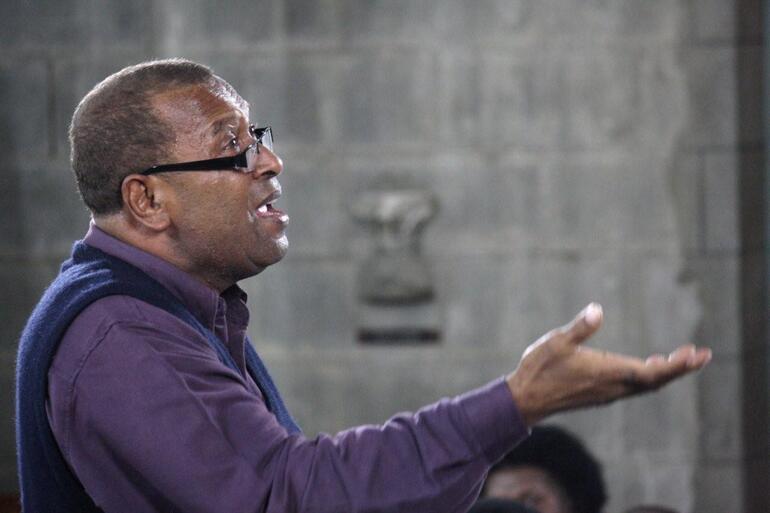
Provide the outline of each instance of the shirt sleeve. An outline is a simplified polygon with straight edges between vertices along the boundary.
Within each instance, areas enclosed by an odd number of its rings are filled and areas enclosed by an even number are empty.
[[[288,434],[239,374],[220,363],[202,339],[191,345],[190,338],[201,337],[187,326],[165,332],[155,324],[132,321],[113,323],[83,360],[69,386],[68,406],[57,405],[56,434],[67,460],[96,503],[106,511],[263,512],[308,512],[419,511],[423,513],[465,511],[474,502],[489,466],[528,433],[503,379],[466,394],[430,405],[413,414],[399,414],[380,426],[363,426],[313,439]]]

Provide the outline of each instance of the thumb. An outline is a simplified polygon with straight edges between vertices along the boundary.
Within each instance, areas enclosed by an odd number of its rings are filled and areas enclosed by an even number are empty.
[[[570,342],[576,344],[580,344],[596,332],[601,326],[603,319],[603,310],[600,304],[592,302],[583,309],[573,320],[573,321],[564,328],[564,332],[569,338]]]

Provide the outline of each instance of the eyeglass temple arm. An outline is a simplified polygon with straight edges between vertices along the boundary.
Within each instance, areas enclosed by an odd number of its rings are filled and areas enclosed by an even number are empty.
[[[226,169],[234,167],[244,167],[239,155],[234,157],[225,157],[213,159],[174,164],[167,164],[154,166],[144,171],[142,174],[147,175],[163,172],[175,171],[179,172],[184,171],[200,171]]]

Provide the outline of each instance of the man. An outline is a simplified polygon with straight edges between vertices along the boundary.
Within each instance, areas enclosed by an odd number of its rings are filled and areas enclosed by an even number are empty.
[[[575,436],[558,426],[534,426],[531,431],[530,436],[518,445],[490,469],[482,494],[487,497],[514,500],[531,507],[541,513],[600,513],[606,501],[606,493],[600,465]]]
[[[305,438],[291,419],[264,366],[245,337],[248,320],[246,296],[235,284],[279,261],[287,251],[287,216],[274,205],[281,193],[278,178],[284,167],[273,149],[271,130],[249,125],[249,106],[226,82],[195,62],[169,59],[129,67],[105,79],[84,98],[75,111],[70,130],[72,164],[81,194],[93,217],[91,228],[33,312],[20,342],[17,382],[17,429],[22,502],[27,511],[267,511],[271,512],[464,511],[473,503],[489,466],[527,435],[528,427],[555,411],[603,403],[657,387],[706,364],[711,353],[688,346],[644,361],[579,347],[602,324],[600,306],[591,304],[568,325],[544,336],[528,349],[515,372],[476,391],[431,405],[413,415],[401,415],[380,426],[367,426],[313,439]]]

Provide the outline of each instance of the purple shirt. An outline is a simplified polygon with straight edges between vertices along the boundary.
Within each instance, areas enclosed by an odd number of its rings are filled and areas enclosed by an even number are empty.
[[[488,468],[528,433],[503,378],[475,391],[425,407],[414,414],[401,414],[378,426],[363,426],[313,439],[287,433],[268,410],[258,388],[245,370],[244,347],[249,315],[244,292],[235,285],[221,294],[169,263],[114,238],[92,225],[84,242],[140,268],[176,295],[198,319],[224,341],[241,371],[237,373],[224,365],[201,335],[175,316],[129,296],[109,296],[92,303],[76,318],[65,333],[49,372],[49,420],[63,456],[95,502],[107,512],[297,512],[411,511],[445,513],[466,511],[473,502]]]

